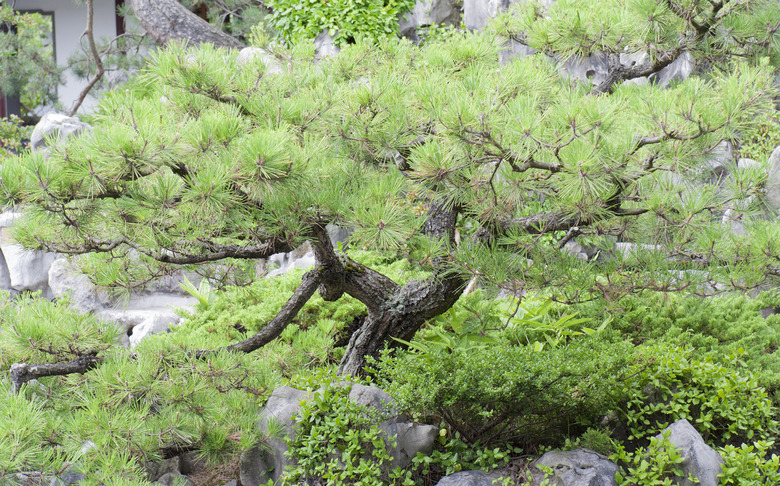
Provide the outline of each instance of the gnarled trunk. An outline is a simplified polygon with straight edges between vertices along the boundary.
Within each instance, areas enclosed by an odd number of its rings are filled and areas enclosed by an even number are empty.
[[[377,357],[385,346],[393,346],[398,344],[393,338],[411,340],[417,331],[428,319],[438,316],[450,308],[458,299],[462,293],[466,281],[457,275],[450,274],[448,275],[435,275],[425,280],[409,282],[398,290],[376,312],[370,312],[363,325],[352,336],[339,368],[339,375],[362,375],[367,356]]]
[[[162,45],[172,40],[184,40],[192,44],[211,43],[216,46],[232,48],[241,48],[245,47],[240,41],[216,28],[193,13],[175,0],[129,0],[137,18],[146,31],[150,34],[157,44]]]

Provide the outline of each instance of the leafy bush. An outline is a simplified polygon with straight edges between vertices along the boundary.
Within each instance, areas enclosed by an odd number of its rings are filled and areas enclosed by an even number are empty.
[[[588,317],[596,321],[612,319],[604,333],[617,340],[629,339],[638,344],[658,340],[674,346],[691,346],[694,358],[701,360],[708,358],[717,361],[726,356],[740,354],[740,361],[744,363],[747,371],[753,373],[759,384],[773,393],[780,387],[780,315],[770,315],[765,319],[761,313],[761,309],[780,306],[780,296],[775,293],[764,293],[756,298],[745,296],[722,296],[704,299],[645,293],[641,295],[627,297],[607,307],[602,300],[575,307],[582,317]]]
[[[677,483],[673,479],[685,477],[680,466],[684,459],[678,450],[669,440],[670,431],[665,431],[661,438],[652,437],[647,447],[642,447],[631,453],[627,452],[622,447],[609,458],[626,466],[615,476],[619,486],[631,486],[672,485]]]
[[[33,127],[22,125],[22,120],[14,114],[7,118],[0,118],[0,159],[5,156],[20,152],[24,149],[23,145],[23,141],[29,138],[32,132]]]
[[[358,484],[373,485],[397,484],[408,485],[414,484],[409,475],[399,470],[386,474],[382,469],[386,470],[393,458],[389,456],[386,440],[395,447],[395,437],[387,438],[377,425],[388,418],[380,412],[352,402],[349,398],[350,386],[328,384],[303,403],[296,417],[296,432],[294,440],[289,440],[289,456],[295,461],[295,465],[285,472],[282,481],[284,485],[322,483],[335,486]]]
[[[448,437],[447,430],[442,428],[435,448],[429,456],[419,453],[413,460],[414,467],[413,476],[427,484],[436,484],[441,477],[466,470],[482,470],[487,472],[504,467],[510,462],[514,454],[522,452],[520,448],[501,448],[497,447],[491,448],[476,446],[468,444],[461,439],[460,434],[456,432],[452,437]]]
[[[751,445],[743,443],[739,446],[726,445],[718,451],[725,461],[719,479],[719,485],[724,486],[752,486],[758,484],[780,484],[780,459],[775,453],[767,457],[775,441],[755,441]]]
[[[640,439],[656,434],[673,422],[683,418],[688,419],[705,440],[712,444],[737,444],[750,439],[767,439],[778,432],[778,421],[774,418],[776,411],[765,389],[759,385],[755,377],[738,369],[738,359],[733,356],[728,364],[721,364],[708,359],[702,361],[692,358],[689,350],[671,348],[661,345],[638,348],[639,353],[645,355],[627,370],[626,391],[628,403],[625,409],[625,419],[630,431],[629,441]]]
[[[620,378],[633,355],[633,347],[627,343],[608,343],[592,338],[581,339],[537,352],[532,346],[514,346],[505,344],[453,349],[431,347],[423,352],[407,352],[385,353],[378,364],[377,378],[380,386],[393,396],[401,408],[426,421],[436,423],[442,420],[469,444],[479,443],[486,447],[511,443],[519,446],[562,443],[564,436],[592,424],[618,399],[620,392]]]
[[[770,118],[766,122],[761,124],[752,132],[748,134],[742,141],[739,148],[739,153],[742,158],[749,158],[761,162],[766,161],[776,147],[780,146],[780,120],[776,118]]]
[[[314,0],[299,1],[295,0],[273,0],[267,4],[274,10],[269,23],[286,41],[291,42],[314,38],[323,30],[329,30],[336,44],[340,46],[361,37],[375,42],[385,37],[398,34],[398,16],[411,10],[415,4],[415,0],[332,0],[328,1]]]

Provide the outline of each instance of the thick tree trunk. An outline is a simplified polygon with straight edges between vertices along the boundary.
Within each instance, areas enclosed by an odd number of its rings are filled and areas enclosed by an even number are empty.
[[[393,338],[409,340],[426,321],[443,313],[458,300],[466,283],[464,278],[456,272],[441,270],[426,280],[408,282],[405,286],[400,286],[385,276],[353,261],[344,255],[335,252],[323,226],[314,225],[312,243],[323,277],[319,291],[323,298],[334,300],[347,293],[365,304],[368,309],[368,316],[360,329],[353,334],[339,368],[339,374],[356,376],[363,374],[367,356],[377,357],[383,348],[399,344]],[[450,246],[454,244],[454,233],[458,209],[432,204],[423,231],[430,237],[442,240]],[[436,261],[443,268],[444,261]]]
[[[462,293],[466,282],[460,276],[452,275],[436,275],[426,280],[409,282],[398,290],[378,312],[371,312],[359,330],[353,334],[339,368],[339,375],[359,376],[363,374],[367,356],[376,357],[386,347],[392,347],[398,344],[393,338],[410,340],[421,326],[428,320],[441,314],[453,306]]]
[[[192,44],[211,43],[216,46],[232,48],[244,48],[243,44],[233,37],[216,28],[193,13],[175,0],[130,0],[131,5],[139,21],[144,28],[160,46],[172,40],[184,40]]]

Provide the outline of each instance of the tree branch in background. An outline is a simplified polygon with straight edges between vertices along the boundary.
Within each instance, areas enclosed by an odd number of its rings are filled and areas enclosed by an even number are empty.
[[[88,94],[103,76],[105,72],[104,66],[97,48],[94,38],[93,26],[94,14],[94,0],[87,0],[86,4],[87,8],[87,27],[82,35],[82,39],[86,37],[89,47],[90,53],[95,62],[97,67],[95,75],[85,88],[81,92],[78,98],[69,112],[67,116],[74,116],[78,109],[82,104]]]
[[[198,45],[202,43],[211,43],[218,47],[235,48],[241,48],[246,47],[239,40],[209,24],[175,0],[129,0],[137,18],[146,31],[150,34],[157,44],[163,45],[170,41],[183,40],[193,45]]]

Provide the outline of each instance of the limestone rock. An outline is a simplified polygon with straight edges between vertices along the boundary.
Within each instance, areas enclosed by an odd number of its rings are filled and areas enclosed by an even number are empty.
[[[463,9],[463,20],[466,28],[473,30],[481,30],[487,25],[490,20],[503,10],[507,9],[513,0],[464,0]]]
[[[71,307],[83,313],[97,311],[110,301],[105,292],[98,290],[94,284],[68,259],[64,257],[59,257],[50,265],[48,276],[48,283],[54,297],[59,299],[69,295],[71,302]]]
[[[130,299],[124,307],[120,309],[109,308],[98,310],[95,315],[106,321],[114,322],[126,330],[127,338],[121,343],[126,346],[135,347],[144,338],[152,334],[168,331],[170,326],[180,322],[181,318],[174,310],[178,308],[190,309],[195,305],[196,299],[192,297],[185,297],[177,295],[162,294],[143,296]]]
[[[316,262],[313,250],[308,242],[290,252],[271,255],[268,259],[268,267],[270,270],[265,277],[273,277],[285,274],[291,270],[297,268],[309,268],[314,266]]]
[[[447,24],[448,25],[459,25],[461,11],[458,0],[418,0],[412,11],[404,14],[399,17],[399,31],[402,36],[410,39],[415,42],[419,41],[418,30],[433,25]]]
[[[75,485],[79,484],[86,478],[85,475],[73,467],[70,467],[56,477],[53,478],[50,483],[50,486],[66,486]]]
[[[284,72],[284,68],[278,60],[266,50],[258,47],[245,47],[239,53],[236,62],[239,67],[243,67],[251,64],[258,60],[262,62],[266,69],[266,74],[278,74]]]
[[[456,0],[418,0],[413,10],[413,13],[418,27],[443,24],[456,25],[460,22],[460,9]]]
[[[34,129],[30,141],[30,147],[32,151],[42,151],[48,149],[47,138],[51,138],[54,143],[76,135],[91,128],[88,124],[82,122],[77,118],[54,112],[49,112],[43,116]]]
[[[618,486],[615,476],[618,471],[618,466],[603,455],[588,449],[577,449],[570,451],[549,451],[534,463],[537,470],[533,473],[536,479],[541,480],[545,476],[537,466],[543,466],[551,469],[553,474],[552,478],[548,478],[551,484],[558,486]]]
[[[683,486],[692,486],[696,483],[700,486],[717,486],[719,482],[718,476],[722,471],[723,458],[712,448],[706,444],[700,435],[686,419],[681,419],[667,427],[666,431],[670,431],[669,440],[677,449],[683,458],[683,462],[678,465],[684,474],[684,478],[678,478],[678,485]],[[697,483],[692,482],[689,478],[691,476],[698,479]],[[659,434],[656,438],[660,440],[663,434]]]
[[[315,38],[314,45],[315,43],[316,59],[322,59],[334,56],[340,52],[340,48],[335,45],[334,40],[327,29],[325,29]]]
[[[773,151],[769,158],[768,163],[769,170],[766,188],[766,192],[763,199],[767,207],[773,212],[773,216],[780,214],[780,146],[778,146]]]
[[[48,281],[49,277],[49,270],[57,255],[53,253],[26,249],[20,245],[13,243],[0,243],[1,248],[9,274],[11,288],[18,291],[43,291],[45,297],[50,297]]]
[[[267,447],[255,447],[243,453],[240,462],[240,482],[245,486],[258,486],[270,479],[277,483],[285,467],[288,463],[284,454],[288,449],[287,443],[280,439],[270,438],[267,442]],[[275,388],[265,407],[261,411],[258,426],[264,433],[268,431],[269,421],[273,420],[283,426],[290,440],[294,440],[295,433],[293,417],[300,408],[300,402],[311,395],[307,392],[286,386]]]
[[[161,484],[165,486],[195,486],[195,483],[186,476],[180,474],[175,472],[170,472],[165,474],[156,481],[156,484]]]
[[[500,483],[494,483],[494,480],[501,479],[501,475],[495,472],[489,473],[479,470],[474,470],[470,471],[464,471],[443,477],[435,486],[494,486],[494,484],[502,484]]]

